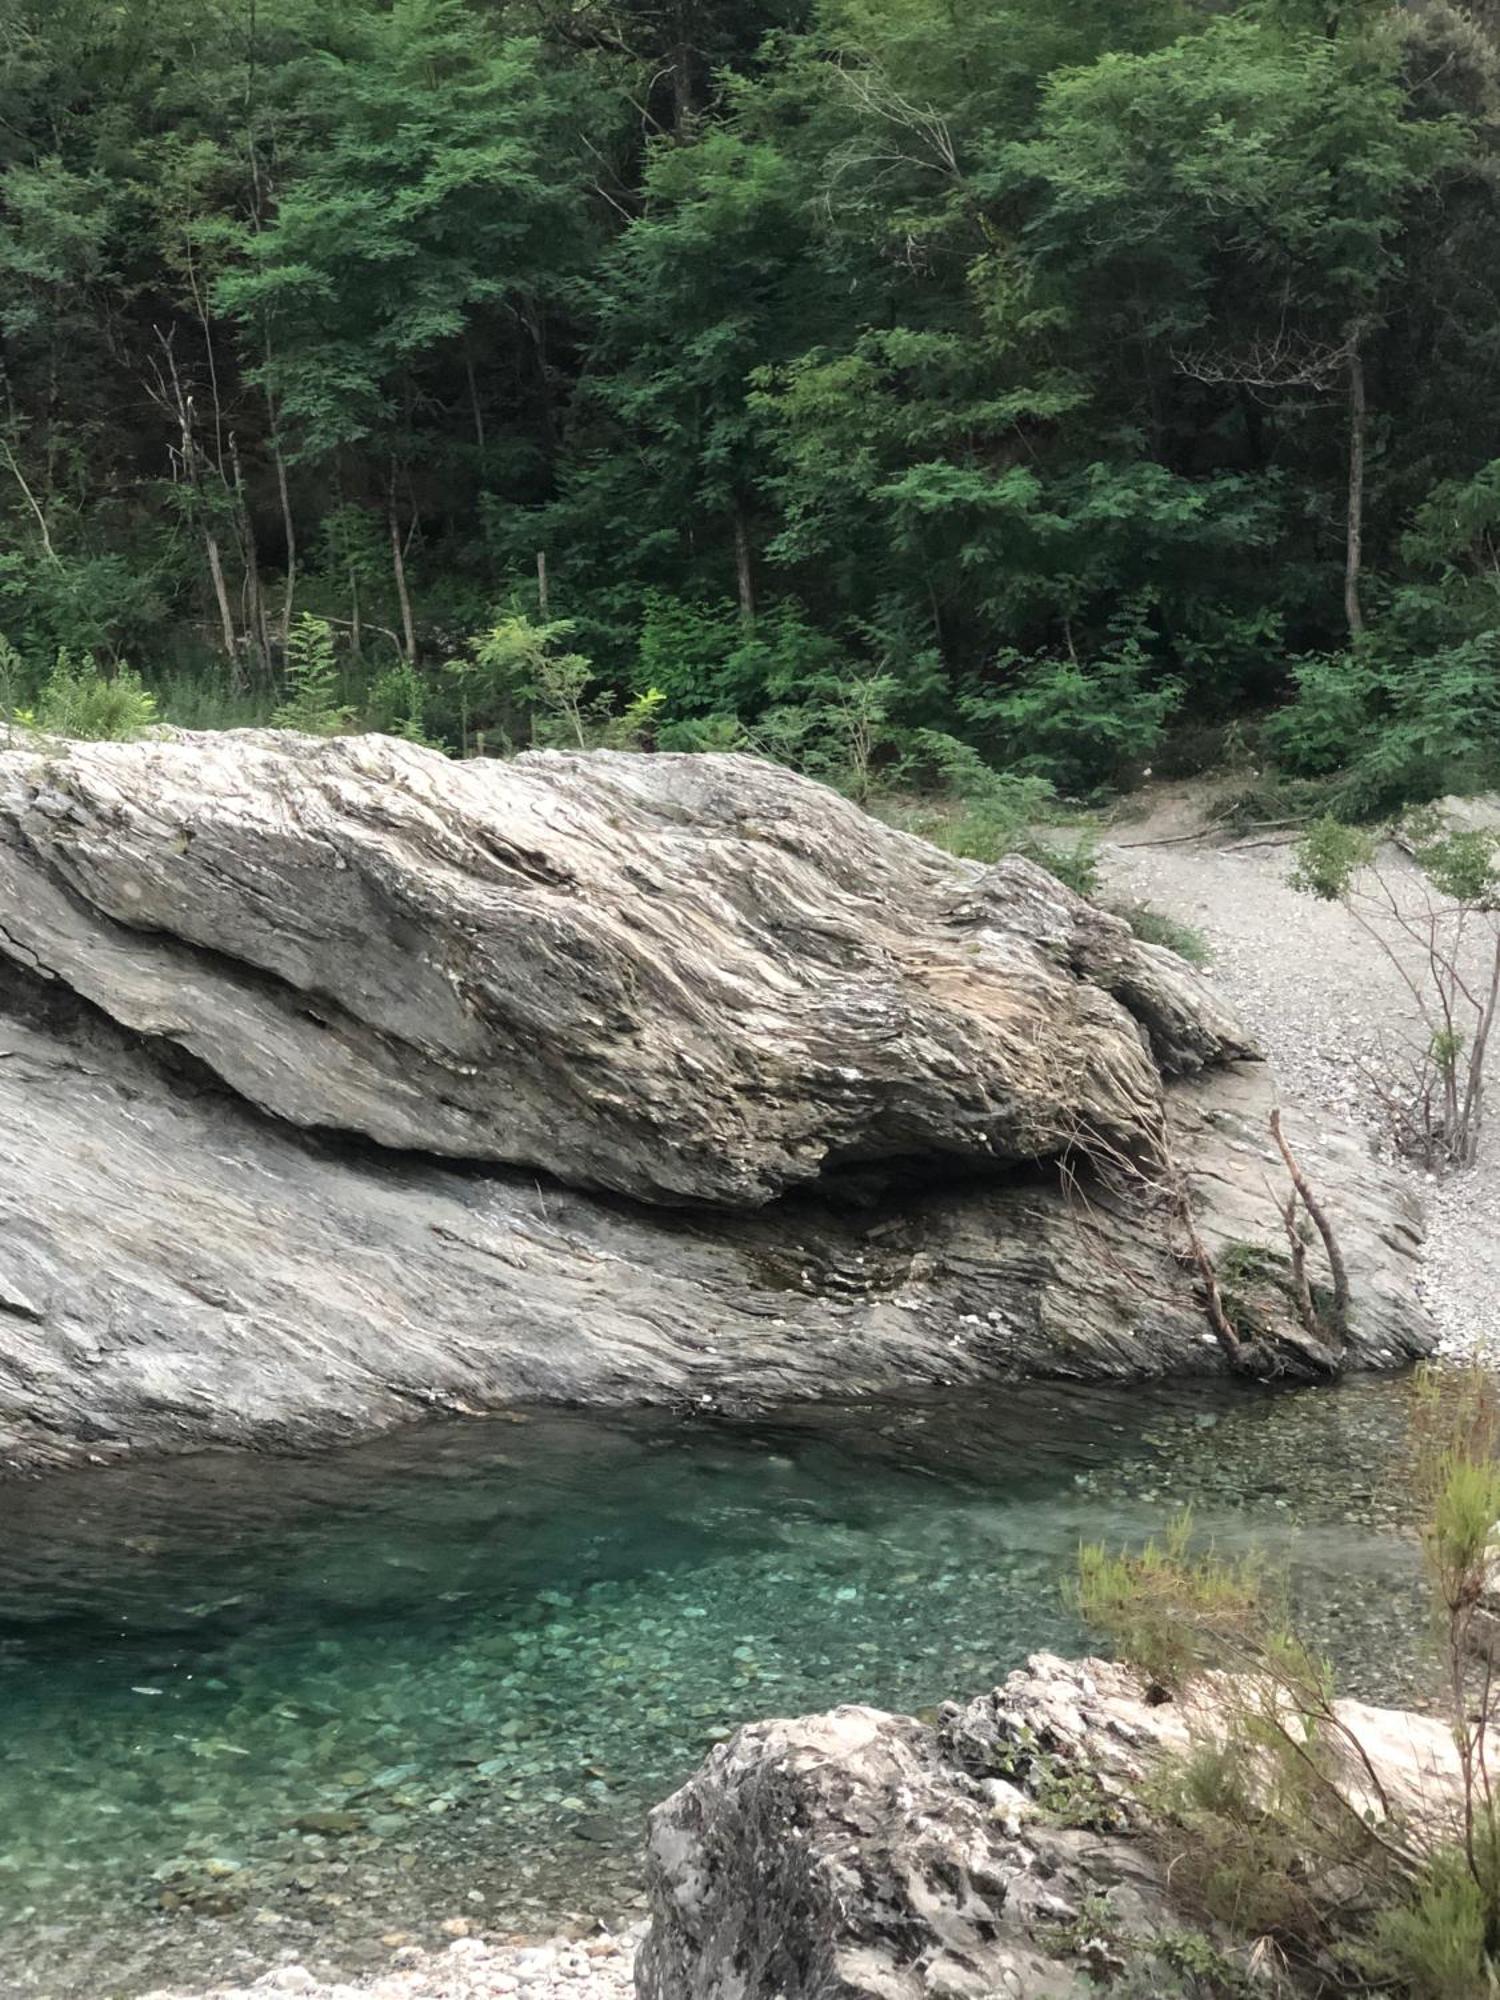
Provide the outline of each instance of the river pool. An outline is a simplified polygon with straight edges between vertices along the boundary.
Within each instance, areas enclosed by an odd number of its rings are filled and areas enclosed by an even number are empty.
[[[434,1944],[464,1928],[524,1936],[637,1911],[643,1816],[736,1721],[856,1700],[915,1710],[990,1686],[1033,1650],[1086,1644],[1061,1590],[1081,1537],[1141,1538],[1186,1500],[1220,1543],[1258,1543],[1290,1568],[1299,1612],[1337,1661],[1350,1692],[1420,1700],[1432,1677],[1423,1650],[1420,1571],[1403,1490],[1408,1384],[1371,1380],[1283,1397],[1216,1390],[1014,1388],[956,1399],[796,1410],[745,1425],[679,1416],[546,1413],[435,1425],[317,1460],[202,1457],[6,1488],[0,1554],[0,1992],[92,2000],[259,1970],[285,1956],[345,1974],[384,1961],[404,1938]]]

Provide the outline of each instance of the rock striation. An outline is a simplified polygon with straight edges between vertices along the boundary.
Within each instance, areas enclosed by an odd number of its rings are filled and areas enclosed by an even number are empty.
[[[1023,861],[981,869],[883,828],[820,787],[749,759],[546,755],[466,766],[382,738],[319,742],[253,733],[0,753],[0,1467],[220,1442],[299,1446],[356,1435],[418,1414],[532,1400],[754,1403],[1034,1374],[1124,1378],[1222,1366],[1172,1208],[1133,1167],[1167,1130],[1204,1244],[1280,1246],[1279,1173],[1265,1128],[1274,1085],[1200,978]],[[1278,1367],[1398,1364],[1431,1343],[1415,1286],[1418,1226],[1398,1183],[1349,1137],[1292,1122],[1292,1137],[1337,1221],[1355,1292],[1348,1354],[1313,1353],[1272,1286],[1264,1306]]]
[[[77,991],[126,1028],[188,1050],[245,1100],[297,1127],[355,1134],[393,1148],[526,1168],[645,1201],[753,1208],[846,1162],[908,1157],[984,1165],[1056,1155],[1090,1140],[1138,1151],[1159,1117],[1162,1078],[1250,1052],[1236,1026],[1182,965],[1020,860],[986,872],[875,822],[826,788],[748,757],[542,754],[462,763],[386,737],[316,741],[267,732],[0,754],[0,947]]]

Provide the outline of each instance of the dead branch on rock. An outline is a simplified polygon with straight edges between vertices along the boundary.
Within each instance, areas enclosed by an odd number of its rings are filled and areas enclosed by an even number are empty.
[[[1279,1107],[1270,1113],[1270,1128],[1292,1181],[1295,1197],[1303,1206],[1322,1240],[1328,1261],[1332,1283],[1331,1329],[1343,1343],[1347,1338],[1349,1294],[1347,1270],[1340,1246],[1326,1212],[1314,1194],[1284,1135]],[[1282,1213],[1290,1234],[1296,1237],[1295,1204],[1293,1200]],[[1303,1262],[1301,1269],[1302,1283],[1306,1289],[1305,1266]],[[1294,1281],[1299,1267],[1294,1261]]]

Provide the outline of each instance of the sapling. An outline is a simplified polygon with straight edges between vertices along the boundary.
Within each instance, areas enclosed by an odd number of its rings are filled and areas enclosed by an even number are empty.
[[[1327,817],[1314,824],[1298,845],[1293,886],[1327,901],[1340,903],[1396,971],[1414,1002],[1420,1029],[1404,1048],[1398,1081],[1377,1080],[1398,1148],[1432,1166],[1473,1164],[1481,1138],[1489,1040],[1500,998],[1500,836],[1483,830],[1445,831],[1431,812],[1413,816],[1396,829],[1414,865],[1398,869],[1383,863],[1381,836]]]

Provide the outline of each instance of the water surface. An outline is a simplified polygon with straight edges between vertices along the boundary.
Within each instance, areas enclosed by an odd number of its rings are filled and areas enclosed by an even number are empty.
[[[313,1461],[216,1456],[6,1489],[0,1565],[0,1992],[84,2000],[256,1971],[286,1955],[343,1973],[385,1961],[404,1936],[431,1943],[465,1922],[487,1932],[533,1934],[637,1908],[642,1817],[736,1721],[856,1700],[911,1709],[990,1686],[1034,1649],[1085,1643],[1060,1589],[1082,1536],[1143,1537],[1186,1498],[1221,1543],[1260,1542],[1291,1564],[1301,1610],[1336,1657],[1352,1692],[1403,1699],[1424,1686],[1417,1556],[1401,1520],[1406,1386],[1374,1381],[1278,1398],[1206,1391],[1014,1389],[956,1400],[796,1411],[756,1423],[560,1414],[445,1424]]]

